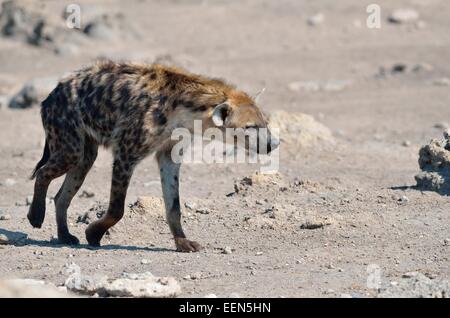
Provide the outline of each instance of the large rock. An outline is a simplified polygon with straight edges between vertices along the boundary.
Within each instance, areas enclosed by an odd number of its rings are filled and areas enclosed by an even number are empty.
[[[181,288],[178,282],[173,277],[157,277],[148,272],[140,274],[132,274],[124,273],[122,278],[111,281],[105,288],[106,293],[111,296],[122,297],[156,298],[165,297],[163,298],[174,297],[180,294]]]
[[[87,276],[82,274],[79,266],[75,264],[70,264],[67,268],[67,272],[69,275],[64,284],[68,290],[77,293],[84,295],[89,295],[91,296],[95,294],[103,294],[104,287],[107,283],[107,276]]]
[[[123,273],[121,278],[111,279],[105,276],[90,276],[82,274],[79,266],[75,264],[69,264],[67,272],[70,274],[66,280],[65,285],[68,290],[81,294],[90,296],[97,295],[104,297],[139,297],[137,298],[175,297],[180,294],[181,288],[178,282],[173,277],[157,277],[148,272],[137,274]]]
[[[54,30],[49,26],[44,17],[35,12],[28,7],[22,6],[16,1],[10,0],[2,3],[0,15],[0,31],[3,36],[20,39],[25,41],[30,44],[40,46],[54,41]]]
[[[315,120],[312,116],[301,113],[291,113],[283,111],[272,112],[268,117],[270,129],[279,128],[279,137],[283,148],[295,152],[300,148],[310,147],[318,145],[329,145],[335,142],[331,132],[327,127]],[[289,147],[284,147],[283,144],[289,145]]]
[[[380,292],[379,297],[384,298],[450,298],[450,283],[447,281],[442,281],[435,279],[431,279],[421,273],[415,272],[407,273],[396,283],[383,288]]]
[[[431,191],[435,191],[441,194],[450,195],[450,130],[447,130],[444,134],[444,138],[439,140],[435,139],[431,140],[429,144],[423,146],[419,152],[419,165],[422,171],[422,172],[416,175],[415,178],[419,189]]]
[[[164,203],[162,198],[147,196],[142,196],[137,198],[137,201],[132,204],[130,204],[129,208],[132,213],[136,213],[142,215],[147,215],[157,217],[164,217]]]
[[[47,77],[43,78],[36,78],[29,81],[9,100],[9,107],[16,109],[22,109],[32,107],[37,105],[48,96],[48,95],[56,86],[58,81],[56,77]]]
[[[27,83],[19,92],[12,97],[9,103],[9,107],[11,108],[18,109],[23,109],[31,107],[38,104],[39,101],[37,93],[35,87]]]
[[[0,281],[0,298],[58,298],[73,297],[72,295],[62,291],[53,285],[40,280],[28,279],[12,279]]]

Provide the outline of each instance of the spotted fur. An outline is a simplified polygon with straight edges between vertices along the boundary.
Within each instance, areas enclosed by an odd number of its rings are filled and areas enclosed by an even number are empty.
[[[170,135],[175,128],[182,127],[193,130],[193,120],[202,120],[204,129],[215,125],[212,119],[218,105],[227,105],[221,111],[226,127],[243,127],[249,123],[259,127],[267,127],[266,122],[251,97],[223,81],[189,73],[180,69],[158,65],[119,64],[107,61],[81,70],[62,80],[41,104],[41,116],[46,135],[44,153],[32,176],[36,177],[33,200],[27,217],[33,227],[41,227],[45,216],[45,200],[49,184],[53,179],[66,174],[63,185],[55,197],[58,237],[62,243],[76,244],[80,241],[69,232],[67,224],[67,210],[73,197],[81,186],[97,155],[98,146],[110,147],[114,156],[109,207],[104,217],[90,224],[86,230],[86,239],[90,245],[99,246],[104,233],[122,218],[127,189],[134,169],[140,160],[152,153],[156,153],[159,166],[168,223],[179,251],[199,251],[199,243],[187,240],[181,226],[181,214],[179,200],[179,166],[170,159],[171,144]]]

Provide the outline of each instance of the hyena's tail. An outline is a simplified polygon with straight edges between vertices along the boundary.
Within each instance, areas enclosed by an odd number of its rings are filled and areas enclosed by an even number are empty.
[[[32,181],[36,176],[37,172],[42,166],[46,164],[49,159],[50,155],[49,147],[48,144],[47,140],[46,140],[42,157],[34,169],[30,178]]]

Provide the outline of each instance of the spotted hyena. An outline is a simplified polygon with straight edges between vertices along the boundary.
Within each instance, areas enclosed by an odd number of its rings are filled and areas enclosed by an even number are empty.
[[[180,220],[179,179],[180,164],[171,160],[171,150],[174,143],[170,138],[173,130],[180,127],[193,130],[193,120],[201,120],[203,129],[211,127],[229,128],[267,127],[266,121],[252,98],[221,80],[191,74],[180,69],[153,64],[149,65],[121,64],[110,62],[103,62],[77,72],[61,81],[41,104],[41,115],[46,137],[44,152],[31,177],[36,178],[33,200],[27,217],[33,227],[40,228],[44,220],[47,189],[53,179],[66,174],[64,182],[55,197],[57,228],[59,242],[67,244],[78,244],[79,240],[69,232],[67,224],[67,210],[72,199],[81,186],[96,158],[99,145],[111,148],[114,157],[109,206],[106,214],[100,219],[90,224],[85,231],[87,242],[93,246],[99,246],[103,234],[123,217],[127,189],[134,169],[139,161],[154,152],[159,165],[167,220],[178,251],[189,252],[201,249],[198,243],[187,239],[183,231]],[[268,135],[268,151],[278,146],[278,141]]]

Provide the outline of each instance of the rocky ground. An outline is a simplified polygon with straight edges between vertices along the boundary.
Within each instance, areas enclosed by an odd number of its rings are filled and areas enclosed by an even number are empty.
[[[381,9],[381,29],[366,28],[366,5],[356,0],[332,1],[181,1],[80,1],[82,17],[81,29],[67,28],[64,1],[1,1],[0,30],[0,277],[19,280],[0,282],[0,295],[14,295],[46,289],[50,295],[124,296],[207,297],[449,297],[450,220],[448,139],[441,139],[450,122],[450,39],[448,35],[450,4],[445,0],[377,1]],[[203,243],[204,251],[191,254],[176,253],[164,218],[158,172],[153,157],[146,158],[136,170],[128,193],[126,217],[103,239],[103,248],[89,249],[84,238],[85,225],[103,213],[108,199],[112,155],[103,149],[69,211],[70,230],[83,241],[79,247],[60,246],[54,238],[56,230],[52,200],[63,180],[55,180],[49,190],[47,216],[42,230],[32,229],[25,218],[34,186],[28,177],[42,153],[44,137],[37,106],[61,76],[100,58],[174,64],[199,73],[225,78],[253,95],[265,87],[260,106],[270,116],[272,125],[281,127],[280,172],[269,176],[254,173],[259,167],[251,164],[189,164],[182,167],[181,190],[184,225],[189,237]],[[134,287],[153,286],[144,294]]]

